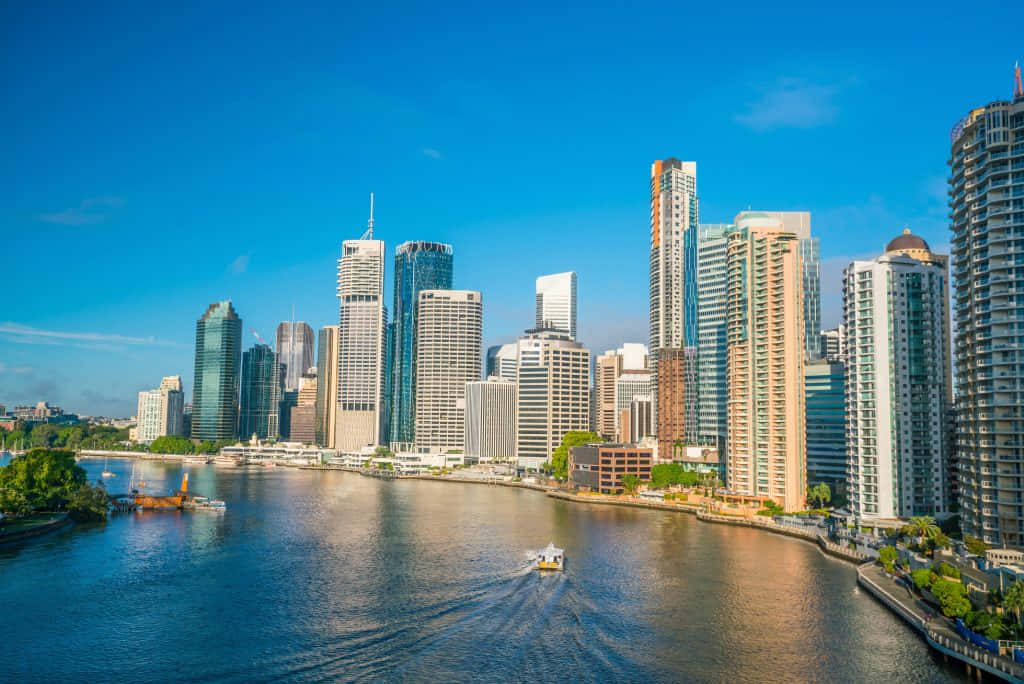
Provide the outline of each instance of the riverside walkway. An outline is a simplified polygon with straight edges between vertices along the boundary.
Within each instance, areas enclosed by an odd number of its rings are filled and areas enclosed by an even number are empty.
[[[964,662],[968,676],[973,675],[980,681],[984,672],[1006,681],[1024,684],[1024,666],[1006,657],[975,647],[960,637],[946,618],[936,614],[906,587],[897,583],[886,574],[880,566],[866,564],[858,567],[858,583],[903,619],[923,636],[932,648],[942,653],[947,659],[951,657]]]

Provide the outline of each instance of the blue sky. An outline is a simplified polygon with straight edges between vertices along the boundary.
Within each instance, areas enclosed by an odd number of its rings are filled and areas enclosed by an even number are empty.
[[[569,269],[579,272],[580,338],[596,353],[623,341],[647,341],[648,166],[667,155],[698,161],[702,223],[727,222],[741,209],[810,210],[823,255],[823,324],[838,323],[838,277],[850,258],[875,255],[906,224],[939,248],[948,244],[944,184],[951,126],[972,107],[1012,95],[1012,64],[1024,54],[1018,37],[994,38],[992,32],[1023,23],[1024,11],[1016,2],[992,2],[983,11],[995,24],[967,21],[963,3],[857,5],[738,3],[575,5],[470,3],[273,5],[197,3],[155,8],[149,3],[6,3],[0,10],[0,72],[5,105],[0,111],[0,179],[4,292],[0,300],[0,404],[48,400],[80,413],[132,415],[138,390],[155,386],[163,375],[182,374],[190,397],[195,320],[213,300],[231,298],[249,329],[268,337],[292,311],[315,327],[336,322],[335,269],[341,242],[364,231],[370,190],[377,194],[376,233],[389,249],[410,238],[451,242],[455,251],[455,287],[484,291],[486,344],[512,339],[532,322],[534,277]]]

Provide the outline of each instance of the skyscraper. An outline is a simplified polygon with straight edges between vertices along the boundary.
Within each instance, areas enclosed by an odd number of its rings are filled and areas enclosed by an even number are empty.
[[[517,376],[517,365],[518,347],[516,342],[488,347],[487,353],[485,377],[496,376],[515,381]]]
[[[451,290],[453,279],[453,250],[451,245],[435,242],[415,241],[402,243],[396,250],[394,278],[393,332],[391,345],[390,388],[391,393],[389,438],[391,442],[412,442],[415,436],[414,421],[415,343],[418,294],[424,290]]]
[[[285,367],[285,380],[283,391],[299,391],[301,377],[315,364],[313,355],[314,343],[312,328],[305,322],[284,321],[279,324],[276,336],[278,361]]]
[[[634,442],[653,434],[653,429],[649,422],[649,405],[651,401],[651,393],[652,381],[650,372],[645,369],[624,369],[619,375],[615,384],[615,412],[617,419],[616,442]],[[641,403],[636,405],[635,410],[643,411],[647,420],[635,421],[633,413],[636,401]]]
[[[699,223],[696,162],[684,162],[674,158],[652,162],[650,183],[650,225],[651,239],[650,262],[650,349],[654,399],[652,411],[656,425],[658,412],[657,367],[662,349],[696,348],[698,343],[697,304],[697,230]],[[696,412],[696,388],[692,388],[688,394],[692,410]]]
[[[140,442],[148,443],[164,435],[183,435],[184,395],[180,376],[168,376],[163,378],[159,388],[138,393],[137,422],[137,437]]]
[[[835,328],[821,331],[821,352],[824,359],[831,363],[846,363],[846,354],[845,341],[846,333],[845,326],[841,324]]]
[[[536,328],[554,330],[568,334],[571,339],[575,339],[577,332],[577,277],[575,271],[541,276],[536,279]]]
[[[962,531],[992,544],[1024,545],[1024,447],[1024,326],[1024,259],[1021,255],[1024,233],[1024,172],[1019,170],[1024,163],[1024,96],[1018,68],[1014,99],[997,101],[973,110],[952,129],[949,178],[956,330],[955,348],[958,468]]]
[[[833,493],[846,491],[846,473],[847,469],[846,452],[845,373],[843,364],[827,362],[823,359],[805,363],[806,448],[807,452],[807,479],[809,485],[827,484]]]
[[[728,237],[736,228],[729,224],[700,225],[698,237],[698,429],[699,443],[718,446],[720,453],[724,451],[727,434],[727,338],[726,334],[727,282],[726,260]]]
[[[316,375],[306,374],[302,379],[295,406],[291,407],[289,441],[305,444],[313,444],[316,436],[316,401],[318,390],[318,379]]]
[[[382,241],[372,239],[372,208],[368,239],[343,241],[342,256],[338,262],[339,329],[338,357],[339,373],[338,377],[339,399],[335,449],[351,452],[381,443],[382,403],[384,390],[386,315],[383,303],[385,245]]]
[[[493,376],[484,381],[473,381],[465,384],[465,454],[467,459],[488,462],[512,463],[516,460],[517,396],[516,382]]]
[[[465,401],[466,383],[478,380],[482,363],[482,298],[480,292],[461,290],[422,290],[419,294],[417,309],[415,403],[415,443],[418,449],[463,449],[465,435]]]
[[[854,261],[843,273],[843,312],[848,348],[846,401],[847,419],[847,460],[850,507],[859,517],[886,518],[931,515],[950,510],[949,466],[952,456],[947,423],[951,397],[947,257],[932,254],[924,240],[907,232],[890,241],[883,255],[871,261]]]
[[[250,439],[253,435],[260,439],[277,439],[280,433],[280,415],[282,408],[282,390],[285,373],[284,365],[279,362],[277,354],[267,344],[256,344],[242,354],[241,395],[240,400],[239,437],[244,440]]]
[[[727,349],[728,395],[726,469],[728,487],[739,494],[769,497],[789,512],[804,508],[806,476],[804,369],[805,352],[803,273],[799,236],[788,230],[776,214],[743,211],[736,219],[737,230],[729,235],[727,251]]]
[[[242,320],[234,310],[230,300],[212,303],[196,324],[196,342],[191,437],[199,439],[212,441],[234,439],[238,426]]]
[[[621,413],[624,402],[626,410],[633,396],[626,397],[621,402],[617,383],[624,372],[647,373],[648,357],[646,345],[626,342],[621,348],[607,351],[596,358],[594,375],[595,409],[595,421],[594,430],[607,440],[620,441],[625,438],[621,436]],[[637,394],[650,395],[649,382],[646,390]]]
[[[325,326],[319,331],[317,367],[316,432],[316,444],[333,449],[335,440],[338,400],[338,326]]]
[[[568,431],[585,431],[590,429],[589,351],[566,334],[547,330],[531,330],[518,341],[518,463],[521,467],[537,469],[548,460]]]

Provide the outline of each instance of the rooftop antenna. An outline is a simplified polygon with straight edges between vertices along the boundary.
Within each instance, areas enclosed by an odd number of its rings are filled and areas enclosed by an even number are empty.
[[[370,192],[370,212],[369,216],[368,227],[360,239],[373,239],[373,233],[374,221],[373,217],[374,203],[374,193]]]
[[[1024,97],[1024,85],[1022,85],[1021,69],[1019,63],[1020,62],[1015,62],[1015,88],[1014,95],[1015,99]]]

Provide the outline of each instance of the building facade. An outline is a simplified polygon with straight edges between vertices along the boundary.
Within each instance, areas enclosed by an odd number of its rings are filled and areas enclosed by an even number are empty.
[[[659,394],[656,385],[660,376],[657,367],[662,349],[697,348],[697,233],[699,222],[696,162],[686,162],[673,158],[652,162],[650,182],[650,226],[651,238],[649,282],[651,371],[655,383],[653,413],[657,423]],[[696,406],[696,388],[690,391],[692,406]]]
[[[662,408],[655,414],[656,422],[656,434],[658,446],[658,461],[669,462],[677,459],[684,448],[688,445],[687,426],[685,410],[687,391],[691,389],[687,382],[688,371],[693,362],[692,355],[689,350],[664,348],[660,350],[657,368],[657,404]]]
[[[191,437],[209,441],[228,440],[236,437],[239,414],[239,394],[241,370],[241,347],[242,321],[233,308],[230,300],[212,303],[196,324],[196,341],[191,430]]]
[[[884,255],[870,261],[854,261],[843,273],[843,318],[846,329],[847,369],[846,407],[847,415],[847,454],[850,509],[863,518],[886,518],[931,515],[949,511],[951,445],[949,440],[948,415],[951,400],[950,339],[948,305],[948,270],[946,256],[931,254],[924,240],[907,232],[888,243]]]
[[[726,262],[728,235],[736,229],[730,224],[711,224],[699,226],[697,268],[698,282],[698,436],[701,444],[717,446],[720,452],[724,452],[727,434],[727,377],[726,366],[727,352],[726,319],[727,299],[726,295],[727,275]]]
[[[625,343],[621,348],[607,351],[595,359],[594,388],[594,430],[606,440],[617,441],[629,439],[621,436],[621,411],[625,402],[627,408],[630,397],[626,397],[624,402],[619,398],[618,383],[623,373],[647,373],[648,384],[646,390],[636,393],[649,396],[651,392],[649,378],[647,349],[645,345],[634,343]]]
[[[338,326],[324,326],[319,332],[317,366],[316,431],[315,440],[318,445],[333,449],[335,438],[338,401],[338,351],[339,331]]]
[[[486,377],[496,376],[515,382],[517,375],[517,368],[518,346],[515,342],[489,347],[487,351],[486,368],[485,373]]]
[[[384,394],[386,315],[383,299],[385,245],[382,241],[370,239],[344,241],[338,265],[339,327],[338,340],[338,406],[335,436],[335,449],[348,452],[381,444],[383,415],[382,407]]]
[[[241,439],[248,440],[254,435],[261,440],[276,439],[281,435],[280,426],[284,380],[286,371],[278,356],[271,347],[265,344],[256,344],[242,354],[242,366],[239,425],[238,434]]]
[[[302,379],[295,406],[291,408],[289,441],[309,445],[314,443],[316,439],[316,405],[318,390],[318,377],[307,373]]]
[[[279,362],[285,369],[285,381],[282,391],[299,391],[301,379],[314,364],[314,335],[311,327],[306,322],[285,321],[278,325],[276,333],[276,348]]]
[[[566,334],[554,331],[536,330],[530,331],[518,341],[518,416],[517,437],[518,463],[520,467],[536,469],[548,460],[567,432],[590,430],[589,351]]]
[[[572,339],[576,339],[577,329],[577,277],[575,271],[541,276],[536,279],[536,310],[535,325],[537,329],[556,330],[566,334]]]
[[[652,388],[651,374],[648,370],[626,369],[619,376],[615,385],[615,404],[617,425],[615,441],[633,443],[653,434],[650,423],[649,407],[652,402],[651,394]],[[639,415],[634,416],[634,408],[639,411]]]
[[[1018,71],[1013,100],[999,100],[973,110],[953,128],[951,139],[949,191],[951,214],[954,304],[956,327],[955,350],[957,451],[962,531],[990,543],[1024,547],[1024,429],[1024,294],[1024,169],[1024,97]]]
[[[803,368],[805,355],[803,272],[799,239],[778,217],[768,213],[744,212],[736,218],[737,231],[730,233],[727,250],[727,353],[728,387],[726,470],[727,488],[741,495],[770,497],[787,511],[802,510],[805,502],[806,484],[805,407]]]
[[[390,423],[389,442],[413,442],[415,434],[414,384],[415,380],[415,339],[417,328],[417,304],[420,292],[424,290],[447,290],[452,288],[453,276],[453,247],[448,244],[420,241],[402,243],[396,248],[394,277],[393,328],[391,342],[390,383]]]
[[[465,459],[485,462],[514,463],[516,459],[517,415],[517,383],[504,378],[493,376],[486,380],[467,382],[465,386]]]
[[[184,394],[180,376],[168,376],[163,378],[160,387],[152,390],[139,392],[137,411],[137,438],[139,442],[149,443],[161,436],[184,435]]]
[[[442,450],[463,448],[465,436],[465,400],[466,384],[479,378],[482,361],[482,297],[479,292],[464,290],[422,290],[419,294],[417,309],[416,353],[415,364],[415,443],[418,449]]]
[[[824,360],[818,360],[805,364],[805,400],[806,422],[807,474],[808,485],[827,484],[833,492],[846,492],[846,425],[845,402],[845,369],[843,364],[830,363]]]
[[[624,490],[622,479],[624,475],[634,475],[642,482],[649,482],[653,458],[651,449],[627,444],[607,444],[603,443],[577,446],[570,449],[568,469],[570,486],[581,490],[599,492],[607,494],[621,494]]]
[[[846,363],[846,353],[845,342],[846,332],[844,324],[841,324],[835,328],[821,331],[821,350],[823,358],[830,363]]]

